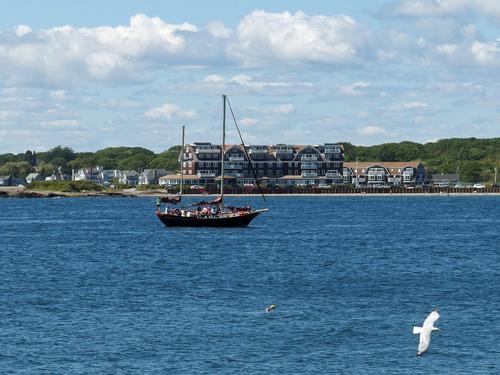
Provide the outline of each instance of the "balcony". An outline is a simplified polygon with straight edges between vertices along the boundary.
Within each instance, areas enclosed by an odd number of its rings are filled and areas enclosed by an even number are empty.
[[[318,168],[318,163],[312,162],[305,162],[301,163],[301,168],[302,170],[306,169],[311,170],[309,169],[314,169],[314,170]]]
[[[229,170],[239,169],[243,169],[243,164],[241,163],[227,163],[227,161],[224,165],[224,169]]]
[[[249,148],[248,151],[249,154],[267,154],[267,148],[261,149],[259,149]]]
[[[208,170],[201,170],[197,172],[197,175],[201,178],[212,178],[216,176],[216,173],[212,171]]]
[[[245,177],[246,177],[244,173],[229,172],[224,174],[227,176],[234,177],[238,178]]]
[[[318,159],[317,155],[301,155],[301,156],[300,160],[303,161],[317,161]]]
[[[317,173],[315,172],[307,171],[303,171],[305,172],[302,172],[301,176],[304,177],[317,177]]]
[[[229,155],[229,160],[232,161],[244,161],[246,157],[238,155],[236,156],[237,155],[231,156],[233,155]]]
[[[205,148],[201,148],[197,147],[195,152],[196,154],[203,153],[220,153],[220,149],[215,147]]]
[[[325,154],[340,154],[341,151],[340,148],[336,147],[338,148],[332,148],[328,147],[330,148],[325,148]]]
[[[338,172],[336,171],[328,171],[327,173],[326,171],[325,177],[328,178],[338,178],[343,176]]]

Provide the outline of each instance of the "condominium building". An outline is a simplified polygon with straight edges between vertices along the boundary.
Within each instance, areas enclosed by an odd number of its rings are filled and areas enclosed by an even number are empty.
[[[411,162],[352,162],[344,163],[343,172],[343,182],[346,184],[354,184],[360,186],[386,186],[390,185],[395,186],[407,186],[422,185],[427,183],[427,176],[425,166],[419,161],[413,161]]]
[[[238,185],[251,184],[255,183],[254,172],[260,182],[275,185],[297,185],[338,184],[342,183],[342,176],[344,155],[342,145],[328,143],[323,145],[294,145],[288,144],[266,145],[253,145],[245,146],[248,158],[242,145],[226,145],[224,160],[224,179]],[[194,143],[184,147],[182,166],[186,178],[197,176],[201,184],[210,184],[220,180],[221,168],[221,146],[208,143]]]

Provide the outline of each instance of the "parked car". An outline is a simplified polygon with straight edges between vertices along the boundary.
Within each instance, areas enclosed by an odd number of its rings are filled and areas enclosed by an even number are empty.
[[[473,188],[480,189],[484,189],[485,187],[485,185],[481,183],[475,183],[473,186]]]

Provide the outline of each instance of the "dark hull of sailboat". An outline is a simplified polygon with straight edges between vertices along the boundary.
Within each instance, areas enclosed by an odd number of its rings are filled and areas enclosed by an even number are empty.
[[[159,219],[165,226],[190,227],[243,227],[248,226],[253,219],[261,213],[267,211],[267,209],[262,209],[249,212],[242,215],[221,217],[212,217],[206,218],[177,216],[157,211],[156,214]]]

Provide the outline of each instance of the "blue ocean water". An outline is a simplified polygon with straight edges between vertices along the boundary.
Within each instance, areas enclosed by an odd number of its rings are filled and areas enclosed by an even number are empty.
[[[450,197],[398,196],[384,197],[269,197],[267,205],[255,198],[230,198],[230,204],[245,203],[271,208],[246,228],[166,228],[155,218],[153,198],[0,199],[0,374],[427,374],[500,374],[500,196]],[[412,325],[420,325],[434,307],[440,308],[441,318],[436,324],[443,331],[433,334],[429,352],[421,358],[415,357],[419,337],[411,334]],[[266,305],[277,304],[276,313],[265,313]]]

